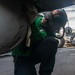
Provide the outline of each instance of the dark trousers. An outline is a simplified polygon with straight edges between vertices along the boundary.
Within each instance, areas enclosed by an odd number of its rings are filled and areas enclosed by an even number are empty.
[[[14,56],[14,66],[15,70],[14,68],[15,72],[14,70],[14,75],[37,75],[36,72],[35,65],[38,63],[42,63],[40,64],[39,73],[41,75],[51,75],[52,72],[54,67],[55,61],[55,56],[57,51],[58,41],[55,39],[51,37],[46,37],[46,38],[34,44],[33,48],[31,50],[31,54],[30,55],[26,57],[20,56]]]

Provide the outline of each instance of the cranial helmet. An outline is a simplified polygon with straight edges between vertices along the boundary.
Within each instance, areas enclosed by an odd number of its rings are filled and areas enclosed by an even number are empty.
[[[45,19],[47,19],[47,23],[46,21],[45,25],[43,25],[43,27],[46,31],[48,34],[49,35],[55,33],[59,33],[62,27],[63,31],[63,32],[60,37],[57,38],[62,38],[64,34],[64,28],[66,24],[67,20],[67,15],[64,9],[56,9],[56,10],[45,12],[44,15]],[[57,37],[56,34],[55,36]]]
[[[56,9],[58,10],[53,10],[51,14],[51,17],[54,23],[57,23],[64,26],[66,24],[67,20],[67,15],[64,9]]]
[[[45,26],[47,27],[48,25],[48,29],[53,31],[54,30],[59,29],[61,27],[65,26],[65,25],[67,21],[67,15],[64,9],[55,9],[57,10],[49,11],[44,13],[44,16],[47,20],[48,21]]]

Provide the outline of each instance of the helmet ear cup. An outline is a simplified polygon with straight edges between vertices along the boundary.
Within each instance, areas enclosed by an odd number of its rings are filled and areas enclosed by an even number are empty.
[[[61,18],[61,16],[59,15],[54,15],[56,16],[52,16],[52,17],[53,22],[57,23],[55,22],[60,22]]]

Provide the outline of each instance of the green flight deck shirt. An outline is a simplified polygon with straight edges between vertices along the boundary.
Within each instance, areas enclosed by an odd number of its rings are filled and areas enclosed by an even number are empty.
[[[42,28],[41,19],[42,21],[43,16],[40,16],[40,17],[36,19],[32,25],[30,26],[32,31],[32,33],[30,37],[31,41],[31,43],[34,43],[46,37],[47,35],[47,34]],[[30,51],[27,53],[22,50],[22,46],[18,46],[12,50],[12,55],[15,55],[26,56],[30,54]]]

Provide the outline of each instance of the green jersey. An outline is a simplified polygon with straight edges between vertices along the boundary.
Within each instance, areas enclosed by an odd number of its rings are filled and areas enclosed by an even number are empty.
[[[31,43],[34,43],[46,37],[47,35],[47,34],[42,28],[41,19],[42,21],[43,16],[39,16],[41,17],[37,18],[31,26],[32,33],[30,37],[31,41]],[[26,56],[30,54],[30,50],[28,53],[26,51],[25,53],[23,49],[22,51],[22,46],[18,46],[12,50],[12,55],[15,55]]]

